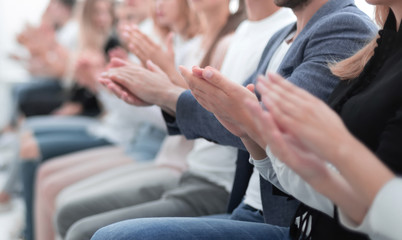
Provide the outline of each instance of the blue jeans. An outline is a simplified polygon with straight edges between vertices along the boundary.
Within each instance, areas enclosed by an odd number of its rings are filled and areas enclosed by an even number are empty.
[[[134,240],[138,239],[145,240],[197,240],[201,239],[216,240],[242,240],[246,239],[255,240],[290,240],[289,232],[289,228],[274,226],[269,224],[230,220],[209,218],[145,218],[143,219],[138,219],[125,221],[107,226],[97,231],[91,239],[94,240]]]
[[[59,80],[50,78],[33,78],[30,82],[18,84],[13,88],[13,101],[15,105],[13,110],[12,117],[12,121],[16,121],[18,116],[18,111],[21,111],[24,115],[28,117],[38,115],[45,115],[49,113],[54,110],[62,104],[66,98]]]
[[[26,210],[26,224],[25,239],[30,240],[34,239],[33,205],[34,188],[35,184],[36,172],[41,163],[55,157],[65,154],[101,146],[109,145],[110,143],[104,139],[96,138],[88,134],[85,128],[79,127],[75,128],[57,129],[38,131],[33,130],[41,153],[41,158],[31,161],[22,161],[22,174],[24,190],[24,198]]]

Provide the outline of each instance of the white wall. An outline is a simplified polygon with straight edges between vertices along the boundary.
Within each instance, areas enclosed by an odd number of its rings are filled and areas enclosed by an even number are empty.
[[[41,13],[42,13],[48,1],[49,0],[0,0],[0,81],[13,81],[20,80],[20,76],[24,76],[24,71],[16,64],[7,57],[10,52],[20,51],[20,50],[14,40],[16,35],[24,26],[26,22],[36,23],[39,21]]]
[[[0,128],[7,122],[10,105],[9,95],[10,83],[25,80],[28,76],[25,70],[18,64],[8,58],[8,54],[11,52],[20,52],[21,50],[14,40],[16,35],[24,26],[26,22],[36,23],[39,21],[40,17],[48,2],[48,0],[0,0]]]

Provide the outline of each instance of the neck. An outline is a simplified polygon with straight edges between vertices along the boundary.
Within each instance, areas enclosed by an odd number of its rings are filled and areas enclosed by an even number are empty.
[[[401,23],[402,15],[402,2],[400,1],[396,1],[396,3],[392,6],[389,7],[392,9],[392,10],[395,16],[396,20],[397,28],[396,30],[398,31]]]
[[[306,5],[302,6],[299,8],[292,9],[297,18],[297,28],[296,33],[294,37],[294,39],[297,37],[307,24],[313,16],[324,4],[328,2],[328,0],[312,0]]]
[[[143,15],[138,15],[138,19],[137,17],[138,21],[137,20],[138,23],[139,24],[146,20],[147,18],[148,20],[148,16],[145,14]]]
[[[246,7],[248,20],[253,21],[259,21],[264,19],[270,16],[280,9],[281,8],[274,4],[274,1],[260,0],[246,0]]]
[[[187,21],[184,19],[181,21],[179,21],[172,25],[171,28],[173,32],[179,35],[184,39],[188,38],[187,37],[187,32],[188,25]]]
[[[206,45],[209,45],[209,43],[219,32],[226,23],[230,14],[230,12],[227,4],[222,4],[222,6],[215,8],[215,9],[200,13],[199,18],[200,16],[200,20],[204,41]]]
[[[207,12],[202,12],[200,18],[203,24],[204,35],[207,36],[213,35],[217,34],[220,30],[226,23],[230,14],[227,4],[222,4],[221,6],[216,8],[216,9],[205,11]]]

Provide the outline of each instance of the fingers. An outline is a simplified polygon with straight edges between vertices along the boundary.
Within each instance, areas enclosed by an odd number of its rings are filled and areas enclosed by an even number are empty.
[[[251,92],[254,93],[255,91],[255,85],[253,84],[249,84],[245,87]]]
[[[270,97],[266,96],[262,96],[262,101],[265,106],[268,110],[272,116],[276,124],[277,124],[281,131],[287,131],[292,127],[294,123],[294,119],[290,118],[280,107],[279,108],[277,102],[273,101]]]
[[[158,73],[163,73],[164,75],[164,71],[160,69],[160,67],[155,64],[150,60],[149,59],[146,63],[147,69],[153,72]]]
[[[144,34],[136,27],[133,28],[131,28],[131,31],[129,31],[130,38],[129,43],[129,48],[132,53],[133,53],[144,63],[151,58],[155,49],[161,48],[157,45]]]
[[[314,101],[316,98],[305,90],[297,86],[286,80],[282,77],[279,75],[275,73],[268,73],[269,78],[273,84],[279,86],[285,94],[291,96],[295,96],[296,97],[288,100],[292,100],[295,102],[300,102],[300,100],[309,101]]]
[[[278,113],[283,114],[290,118],[299,119],[304,115],[305,111],[303,107],[306,105],[304,99],[294,93],[298,88],[282,78],[278,75],[271,75],[273,76],[272,80],[271,77],[269,80],[263,77],[258,78],[257,88],[259,92],[269,100],[271,105],[276,105],[270,107],[275,107]]]
[[[209,111],[214,112],[211,108],[210,102],[214,102],[216,104],[220,97],[224,93],[203,79],[199,77],[201,74],[200,69],[196,67],[193,68],[193,71],[190,71],[181,65],[179,68],[182,75],[188,84],[193,95],[201,105]]]
[[[232,89],[230,87],[232,84],[232,82],[231,82],[227,79],[216,69],[212,67],[206,67],[202,73],[203,78],[213,85],[221,89],[225,92],[228,93],[230,93]]]
[[[181,74],[187,83],[188,84],[190,84],[190,81],[193,76],[192,72],[185,67],[183,66],[179,66],[179,69]]]
[[[122,67],[128,65],[128,63],[122,59],[118,58],[112,58],[109,65],[111,68],[115,68]]]

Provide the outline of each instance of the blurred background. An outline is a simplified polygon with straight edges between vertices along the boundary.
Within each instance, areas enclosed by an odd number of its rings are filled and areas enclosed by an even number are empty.
[[[12,60],[8,56],[10,52],[20,53],[24,50],[18,46],[15,40],[16,34],[22,30],[26,23],[37,24],[43,11],[48,3],[49,0],[0,0],[0,100],[1,104],[0,111],[0,128],[4,125],[8,117],[8,93],[9,85],[27,78],[28,74],[20,65]],[[373,14],[373,8],[367,4],[365,0],[356,0],[356,4],[371,17]]]

